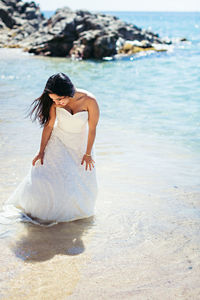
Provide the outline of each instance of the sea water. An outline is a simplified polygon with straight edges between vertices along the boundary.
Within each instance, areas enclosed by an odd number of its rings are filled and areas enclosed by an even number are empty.
[[[198,299],[200,291],[198,283],[200,250],[199,232],[200,226],[200,156],[199,152],[200,108],[200,77],[199,73],[200,13],[142,13],[110,12],[124,20],[157,33],[162,37],[175,39],[185,37],[189,41],[176,44],[165,53],[143,53],[124,59],[105,61],[76,61],[66,58],[37,57],[23,52],[19,49],[0,49],[0,96],[1,100],[0,119],[1,150],[0,154],[1,172],[1,185],[0,202],[1,206],[25,176],[35,153],[39,148],[42,129],[25,116],[33,100],[40,96],[49,76],[58,72],[63,72],[69,75],[76,87],[88,90],[96,96],[100,109],[100,116],[95,143],[96,167],[99,185],[99,193],[96,206],[96,214],[94,218],[57,225],[47,229],[22,223],[4,224],[0,225],[1,246],[0,265],[5,272],[1,272],[1,287],[3,299],[15,299],[19,296],[45,299],[51,295],[52,299],[99,299],[187,299]]]

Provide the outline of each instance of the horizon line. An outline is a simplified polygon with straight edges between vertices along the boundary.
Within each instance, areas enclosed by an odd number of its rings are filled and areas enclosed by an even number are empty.
[[[170,11],[172,10],[166,11],[168,10],[164,11],[155,11],[151,10],[153,11],[148,10],[148,11],[137,10],[133,11],[121,10],[94,10],[83,8],[77,9],[79,8],[75,9],[72,9],[69,7],[72,11],[80,10],[87,11],[99,12],[97,11],[105,12],[128,12],[126,13],[138,12],[153,13],[151,12],[158,13],[163,13],[167,12],[174,13],[190,13],[188,12],[200,13],[200,9],[199,11]],[[41,10],[44,11],[50,11],[48,12],[52,11],[62,8],[66,7],[64,6],[60,7],[59,7],[55,9],[49,10]]]

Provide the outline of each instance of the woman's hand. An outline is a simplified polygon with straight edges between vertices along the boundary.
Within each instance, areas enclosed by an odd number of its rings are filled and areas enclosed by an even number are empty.
[[[92,157],[85,154],[82,159],[81,165],[83,165],[83,164],[85,160],[86,164],[85,170],[89,169],[88,168],[89,165],[90,172],[92,170],[91,165],[92,165],[94,169],[94,164],[95,162],[92,158]]]
[[[42,166],[43,164],[44,152],[39,152],[38,156],[37,154],[36,157],[33,159],[32,164],[34,167],[36,162],[36,161],[40,159],[41,161]]]

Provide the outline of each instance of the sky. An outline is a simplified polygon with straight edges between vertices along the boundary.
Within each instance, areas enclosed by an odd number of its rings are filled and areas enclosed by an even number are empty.
[[[119,1],[115,0],[103,0],[99,1],[91,0],[55,0],[57,1],[49,0],[35,0],[36,3],[40,5],[41,10],[54,10],[62,7],[67,6],[74,10],[79,9],[84,9],[92,11],[200,11],[200,0],[163,0],[165,1],[159,0],[142,0],[138,1],[128,0]]]

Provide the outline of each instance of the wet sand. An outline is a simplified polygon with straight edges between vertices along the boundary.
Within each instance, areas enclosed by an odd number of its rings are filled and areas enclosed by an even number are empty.
[[[123,150],[123,139],[117,149],[108,142],[97,144],[97,160],[96,164],[99,188],[95,216],[85,219],[44,227],[28,223],[16,222],[0,226],[0,266],[2,271],[0,275],[0,299],[6,300],[19,299],[91,300],[114,299],[160,299],[164,300],[181,299],[200,299],[199,277],[200,273],[200,240],[199,236],[200,224],[200,205],[199,200],[200,192],[198,184],[198,166],[197,161],[187,150],[179,149],[171,145],[153,143],[143,139],[139,142],[132,142],[133,146],[127,154]],[[5,186],[0,197],[5,198],[12,191]],[[23,163],[28,165],[28,159]],[[22,174],[18,182],[23,178]]]
[[[189,191],[180,187],[162,188],[163,197],[152,191],[147,194],[145,190],[152,186],[152,180],[140,182],[144,188],[143,192],[127,190],[130,185],[129,180],[114,189],[108,187],[109,183],[105,179],[100,182],[105,187],[99,193],[95,216],[85,219],[66,223],[62,223],[46,228],[27,223],[18,223],[7,226],[7,231],[1,241],[1,271],[0,280],[1,299],[92,299],[167,299],[199,299],[200,294],[199,281],[200,269],[199,212],[199,191]],[[112,181],[119,175],[113,173]],[[106,174],[111,175],[108,168]]]
[[[2,240],[0,248],[1,254],[1,290],[0,299],[65,299],[68,295],[72,294],[80,278],[80,270],[88,259],[88,254],[85,248],[91,237],[89,229],[93,221],[93,216],[85,220],[79,220],[67,223],[61,223],[48,228],[44,228],[31,224],[18,224],[17,229],[15,225],[15,232],[12,237]]]

